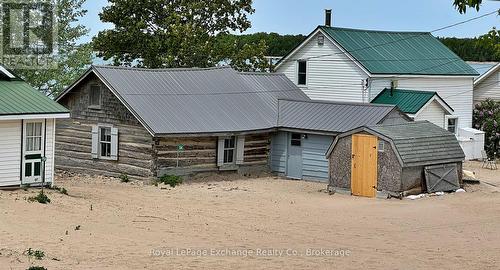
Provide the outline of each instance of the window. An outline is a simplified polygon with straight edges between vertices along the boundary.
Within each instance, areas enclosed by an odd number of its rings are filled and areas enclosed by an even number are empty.
[[[90,106],[96,108],[100,108],[101,104],[101,89],[99,85],[91,85],[90,88],[89,100]]]
[[[232,137],[226,138],[224,140],[224,156],[223,163],[225,164],[232,163],[234,162],[235,148],[235,138],[233,135]]]
[[[324,36],[320,34],[319,36],[318,34],[317,40],[317,44],[320,46],[324,45]]]
[[[39,151],[41,150],[42,142],[42,122],[35,122],[31,123],[26,123],[26,151],[29,152]]]
[[[306,85],[307,81],[306,82],[307,75],[306,77],[307,69],[307,62],[305,61],[298,61],[298,85]]]
[[[100,130],[100,138],[99,142],[100,148],[100,156],[103,157],[111,157],[111,128],[109,127],[101,127]]]
[[[457,128],[458,118],[448,118],[447,121],[447,130],[455,134],[457,133]]]
[[[385,145],[384,141],[380,140],[378,140],[378,152],[384,152],[384,149]]]
[[[290,142],[291,146],[301,146],[301,134],[297,133],[292,133],[291,136],[291,140]]]

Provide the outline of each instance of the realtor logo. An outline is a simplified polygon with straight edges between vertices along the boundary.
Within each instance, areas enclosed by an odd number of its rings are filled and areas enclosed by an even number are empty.
[[[56,12],[54,4],[49,0],[0,0],[0,14],[1,30],[0,55],[2,63],[10,68],[23,69],[46,69],[55,68],[56,45],[57,39],[57,25],[55,17]]]

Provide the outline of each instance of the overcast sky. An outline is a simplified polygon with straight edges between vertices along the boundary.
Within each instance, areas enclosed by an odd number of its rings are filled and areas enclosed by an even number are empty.
[[[500,7],[500,0],[484,0],[480,11],[468,10],[467,15],[459,14],[452,6],[452,0],[384,0],[379,1],[369,0],[254,0],[255,13],[250,18],[253,26],[245,33],[264,32],[276,32],[282,34],[309,34],[317,25],[324,24],[324,8],[333,8],[333,25],[340,27],[386,30],[429,31],[496,10]],[[500,16],[489,16],[488,17],[442,31],[433,34],[437,36],[474,37],[485,33],[495,26],[500,29]],[[81,22],[92,30],[90,35],[83,40],[87,41],[102,29],[113,27],[100,22],[98,14],[108,1],[103,0],[87,0],[86,7],[88,14]]]

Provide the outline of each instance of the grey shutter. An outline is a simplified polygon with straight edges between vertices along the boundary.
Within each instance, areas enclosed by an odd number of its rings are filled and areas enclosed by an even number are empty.
[[[92,141],[91,154],[93,159],[97,159],[98,158],[98,154],[99,136],[99,130],[98,126],[92,126]]]
[[[225,139],[223,137],[219,137],[218,139],[217,156],[217,166],[222,166],[224,161],[224,143]]]
[[[236,164],[243,164],[244,160],[244,149],[245,137],[243,136],[239,136],[237,137],[236,152]]]
[[[116,128],[111,128],[111,159],[116,160],[118,159],[118,129]]]

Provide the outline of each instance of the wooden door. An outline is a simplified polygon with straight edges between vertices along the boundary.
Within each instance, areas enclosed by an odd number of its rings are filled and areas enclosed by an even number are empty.
[[[351,174],[351,190],[352,194],[357,196],[372,197],[376,197],[377,173],[377,149],[378,139],[376,136],[361,134],[354,134],[352,137],[352,151]]]

